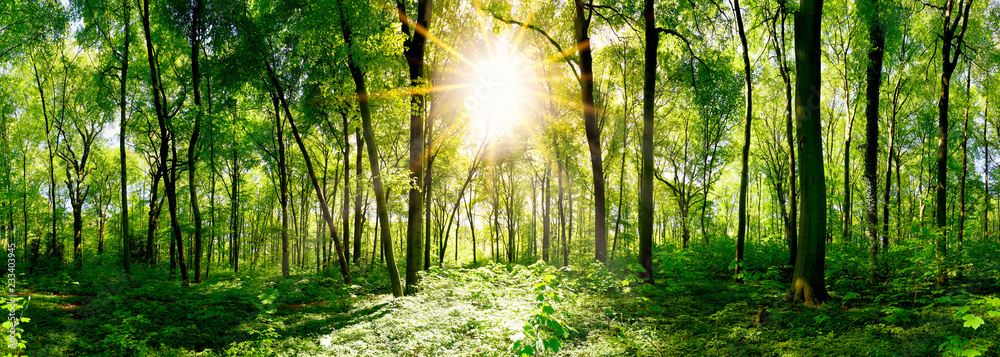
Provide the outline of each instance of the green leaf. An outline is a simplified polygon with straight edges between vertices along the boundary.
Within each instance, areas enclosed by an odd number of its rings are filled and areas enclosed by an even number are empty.
[[[984,324],[984,320],[981,317],[972,315],[966,315],[965,320],[964,327],[971,327],[974,329],[979,329],[977,328]],[[970,319],[969,316],[973,316]]]
[[[1000,311],[996,311],[990,310],[992,311],[988,311],[987,313],[989,317],[1000,317]]]
[[[982,355],[983,354],[979,351],[974,349],[965,349],[967,350],[963,350],[962,355],[965,356],[973,357]]]

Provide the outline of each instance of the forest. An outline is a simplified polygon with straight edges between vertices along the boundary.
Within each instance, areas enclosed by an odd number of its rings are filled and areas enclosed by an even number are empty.
[[[0,158],[0,238],[7,253],[2,352],[9,356],[1000,356],[1000,130],[1000,4],[993,0],[252,0],[7,0],[0,2]]]

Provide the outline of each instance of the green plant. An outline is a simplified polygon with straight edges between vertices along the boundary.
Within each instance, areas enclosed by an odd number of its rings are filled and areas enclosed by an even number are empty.
[[[238,356],[266,356],[275,355],[279,352],[276,348],[280,336],[273,328],[269,326],[263,329],[251,329],[248,333],[252,339],[247,341],[237,342],[232,343],[225,351],[225,355],[233,357]],[[258,320],[266,322],[266,319],[261,318]],[[258,336],[254,340],[253,336]]]
[[[102,325],[102,327],[111,331],[101,342],[113,355],[144,356],[151,354],[152,350],[148,344],[149,340],[156,336],[157,332],[148,332],[152,327],[152,323],[142,314],[132,316],[128,316],[128,312],[122,311],[115,311],[112,321],[120,321],[119,323]]]
[[[568,337],[568,329],[564,327],[562,322],[553,316],[556,312],[551,302],[561,302],[559,291],[555,287],[559,284],[555,275],[549,274],[542,277],[542,281],[535,284],[533,289],[537,292],[536,299],[536,308],[526,323],[522,327],[522,331],[518,331],[512,338],[513,342],[509,349],[519,356],[529,356],[542,355],[550,352],[557,353],[562,344],[562,340]]]
[[[942,343],[938,346],[938,350],[943,352],[943,356],[980,356],[985,352],[986,348],[972,340],[975,334],[986,322],[984,317],[991,318],[996,318],[1000,317],[1000,298],[992,297],[986,297],[967,301],[964,305],[960,307],[954,312],[953,317],[955,321],[963,321],[963,327],[972,329],[966,337],[956,334],[948,336],[946,341]],[[970,311],[975,306],[980,306],[985,307],[978,310],[984,310],[984,312],[978,314]]]

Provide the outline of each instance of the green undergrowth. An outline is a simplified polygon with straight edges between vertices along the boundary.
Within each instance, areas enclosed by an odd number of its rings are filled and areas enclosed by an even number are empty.
[[[390,296],[383,267],[354,267],[352,286],[337,277],[303,273],[284,279],[272,273],[215,273],[203,283],[185,287],[174,281],[163,281],[163,271],[141,269],[129,277],[96,267],[38,278],[22,283],[24,317],[31,318],[19,326],[25,347],[16,351],[27,356],[672,356],[968,356],[1000,354],[1000,305],[994,260],[998,251],[994,245],[966,246],[966,251],[976,250],[979,261],[964,253],[969,264],[949,266],[949,284],[936,284],[931,250],[916,244],[898,244],[885,254],[877,270],[870,269],[862,246],[836,245],[828,251],[827,282],[832,297],[819,309],[782,302],[791,280],[791,268],[783,265],[780,245],[757,245],[747,251],[772,260],[744,261],[744,284],[733,284],[733,264],[725,240],[684,250],[670,247],[657,249],[656,284],[641,284],[632,272],[640,270],[627,255],[607,266],[579,261],[561,268],[541,263],[526,265],[486,263],[478,266],[434,268],[422,273],[416,294],[397,299]]]

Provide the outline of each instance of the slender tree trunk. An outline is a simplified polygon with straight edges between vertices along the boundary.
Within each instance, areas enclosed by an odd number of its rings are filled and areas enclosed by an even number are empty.
[[[897,108],[899,107],[898,96],[900,82],[898,81],[894,92],[893,99],[893,109],[889,125],[889,151],[886,158],[885,189],[883,195],[883,201],[884,205],[883,210],[882,247],[884,252],[888,252],[889,218],[889,205],[891,186],[893,159],[895,155],[895,138],[896,134]],[[897,184],[897,191],[902,189]],[[897,242],[899,238],[897,233]]]
[[[355,176],[356,187],[355,188],[354,211],[354,249],[352,257],[355,264],[357,264],[361,254],[361,250],[363,226],[362,219],[364,215],[361,210],[362,198],[361,194],[363,189],[362,184],[362,149],[363,141],[361,135],[361,131],[360,127],[355,127],[355,140],[357,147],[356,151]]]
[[[551,159],[547,160],[542,186],[543,203],[542,206],[543,233],[542,244],[542,260],[549,263],[549,258],[551,226],[551,217],[550,219],[551,205],[550,200],[551,196],[549,191],[550,187]],[[471,227],[472,214],[470,210],[469,214]]]
[[[963,243],[964,237],[966,214],[966,186],[968,167],[968,135],[969,113],[969,108],[971,104],[969,100],[969,94],[971,87],[971,65],[967,73],[966,100],[966,104],[964,114],[962,145],[962,169],[960,177],[960,194],[959,196],[960,202],[959,206],[958,239],[959,246]]]
[[[124,40],[119,81],[120,89],[119,112],[120,110],[119,141],[121,197],[121,215],[123,254],[123,266],[125,274],[131,274],[131,256],[132,244],[129,226],[127,162],[125,140],[127,129],[127,116],[126,112],[127,104],[127,79],[129,62],[129,49],[131,40],[130,31],[130,0],[122,0],[123,10]]]
[[[188,148],[187,158],[188,162],[188,175],[192,217],[194,228],[194,267],[195,283],[202,282],[201,271],[202,241],[202,227],[201,216],[197,193],[196,166],[196,157],[197,143],[200,132],[200,125],[202,114],[202,103],[201,103],[199,58],[201,41],[199,30],[202,7],[202,0],[195,0],[195,5],[192,16],[191,33],[191,59],[194,102],[197,107],[194,126]]]
[[[751,141],[751,135],[753,112],[753,88],[752,69],[749,58],[747,40],[739,4],[739,0],[733,0],[733,10],[736,18],[737,28],[741,43],[741,55],[743,60],[744,74],[744,82],[746,90],[745,97],[745,113],[744,140],[741,159],[741,175],[738,213],[739,217],[737,243],[735,281],[739,283],[744,282],[741,276],[744,252],[744,244],[747,226],[747,212],[748,170],[748,163]]]
[[[983,231],[984,240],[989,238],[989,217],[990,205],[989,207],[990,197],[989,170],[991,158],[989,148],[990,143],[987,132],[988,121],[989,97],[987,93],[984,107],[983,126],[983,143],[985,155],[984,180],[984,198],[985,204],[984,208]]]
[[[350,132],[348,127],[349,123],[345,112],[341,112],[343,129],[344,150],[343,154],[344,170],[344,185],[342,209],[342,220],[343,242],[345,258],[349,261],[351,260],[350,210],[350,195],[351,191],[350,182],[350,153],[351,149],[349,144]],[[360,153],[360,146],[358,150]]]
[[[285,98],[284,91],[279,82],[270,63],[265,61],[266,70],[272,85],[276,90],[292,132],[301,152],[320,205],[323,217],[326,222],[331,234],[341,268],[341,272],[345,284],[350,284],[351,280],[348,264],[331,216],[326,199],[319,185],[310,157],[291,114],[288,102]]]
[[[564,169],[563,162],[558,152],[557,153],[558,181],[559,186],[558,190],[558,206],[560,229],[560,237],[563,259],[563,266],[568,265],[568,254],[566,234],[566,217],[564,207]]]
[[[178,166],[177,162],[176,143],[172,138],[169,144],[171,148],[171,164],[167,175],[168,179],[165,180],[165,192],[167,199],[171,222],[171,231],[176,247],[177,259],[181,274],[181,280],[186,285],[189,281],[187,271],[187,264],[185,260],[183,241],[177,211],[177,196],[176,187]]]
[[[285,154],[284,133],[283,131],[284,123],[281,119],[280,102],[278,98],[272,95],[272,104],[274,108],[275,120],[275,134],[277,141],[279,186],[280,190],[279,202],[281,206],[281,215],[282,227],[281,234],[282,256],[281,267],[282,277],[286,279],[290,277],[290,270],[288,226],[288,179]]]
[[[432,194],[432,188],[433,166],[434,158],[425,159],[426,165],[424,172],[423,192],[424,196],[424,202],[426,205],[426,209],[424,209],[424,232],[423,253],[424,255],[422,259],[423,263],[423,269],[426,270],[430,268],[430,258],[432,231],[431,222],[432,224],[432,217],[431,215],[433,207]],[[428,151],[425,145],[424,152]],[[429,139],[430,135],[426,137]]]
[[[177,246],[180,257],[181,278],[186,284],[188,280],[186,266],[183,257],[183,247],[180,229],[177,221],[176,182],[176,152],[174,148],[174,164],[169,167],[169,173],[167,165],[168,156],[167,152],[168,146],[172,146],[167,127],[167,110],[164,105],[166,100],[160,81],[156,57],[154,51],[151,34],[149,0],[143,0],[143,8],[142,19],[150,71],[152,94],[154,101],[154,108],[158,119],[160,136],[159,159],[160,172],[164,176],[165,188],[171,219],[172,233]]]
[[[829,298],[825,284],[826,187],[823,163],[820,103],[821,77],[821,48],[820,48],[822,0],[801,0],[800,8],[796,14],[795,31],[796,65],[798,74],[796,80],[796,114],[800,174],[799,178],[802,196],[798,250],[791,289],[787,299],[791,301],[800,301],[810,305],[818,306]]]
[[[795,134],[793,130],[792,87],[790,77],[790,71],[785,62],[785,23],[788,11],[784,0],[779,3],[779,14],[781,22],[780,35],[776,29],[772,29],[775,42],[775,55],[778,60],[779,70],[784,84],[785,100],[785,130],[788,154],[789,173],[788,178],[788,213],[785,230],[785,234],[790,254],[789,265],[794,266],[797,252],[797,207],[796,167],[797,163],[795,155]]]
[[[354,62],[353,56],[348,56],[348,66],[355,84],[355,91],[362,119],[362,127],[364,135],[364,142],[367,149],[376,201],[378,223],[383,254],[385,254],[392,292],[395,297],[401,297],[403,293],[398,271],[394,255],[387,204],[379,164],[379,156],[374,134],[368,101],[368,94],[364,74]],[[342,32],[345,43],[353,47],[351,27],[347,25],[343,7],[341,7],[342,20],[346,21],[342,25]],[[359,150],[362,142],[358,139]],[[358,155],[359,161],[361,156],[360,151]],[[359,174],[356,180],[361,179]],[[356,227],[360,225],[356,223]]]
[[[475,218],[473,214],[474,198],[466,201],[467,214],[469,218],[470,232],[472,239],[473,250],[472,248],[473,255],[473,265],[477,264],[477,245],[476,241],[474,224]]]

